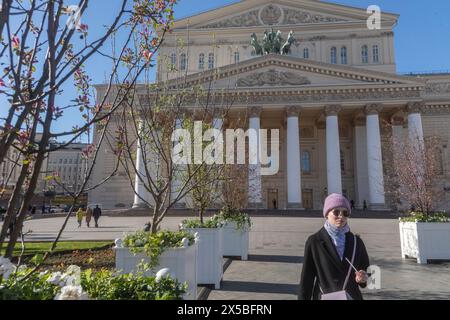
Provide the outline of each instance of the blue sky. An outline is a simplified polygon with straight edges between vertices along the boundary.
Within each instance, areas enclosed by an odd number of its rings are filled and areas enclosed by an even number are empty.
[[[328,0],[332,2],[366,9],[370,5],[378,5],[384,11],[400,14],[399,24],[395,27],[395,50],[397,66],[397,70],[402,73],[411,72],[450,71],[450,20],[448,16],[450,12],[450,0],[445,0],[353,0]],[[86,14],[82,18],[82,22],[89,25],[89,36],[92,40],[103,30],[102,25],[111,23],[120,1],[114,0],[93,0]],[[175,10],[175,17],[179,19],[239,1],[219,0],[180,0]],[[86,68],[94,83],[103,83],[111,67],[100,57],[96,57],[87,63]],[[75,110],[66,114],[64,118],[55,124],[54,130],[61,130],[69,128],[81,119]],[[63,106],[65,99],[72,99],[75,95],[71,81],[65,87],[65,94],[60,102]],[[0,114],[4,114],[6,108],[1,108]],[[5,100],[0,96],[0,106]]]

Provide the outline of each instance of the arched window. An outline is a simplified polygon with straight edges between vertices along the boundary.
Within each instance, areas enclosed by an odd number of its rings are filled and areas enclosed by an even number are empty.
[[[171,56],[171,63],[173,69],[177,64],[177,57],[176,53],[172,53]]]
[[[341,48],[341,64],[347,64],[348,59],[347,58],[347,49],[345,46]]]
[[[237,64],[240,62],[240,53],[238,52],[234,52],[234,63]]]
[[[341,149],[340,154],[341,170],[341,171],[344,175],[345,171],[345,157],[343,152],[342,151]]]
[[[302,171],[305,173],[310,173],[311,171],[311,156],[309,151],[304,151],[302,154],[302,158],[301,162],[302,166]]]
[[[310,55],[309,54],[309,50],[308,48],[304,48],[303,53],[303,58],[305,59],[309,59]]]
[[[331,49],[330,56],[330,60],[331,64],[337,64],[337,51],[336,47],[332,47]]]
[[[214,69],[215,64],[215,60],[214,53],[210,53],[208,59],[208,69]]]
[[[378,45],[374,45],[373,48],[373,62],[375,63],[379,63],[379,49]]]
[[[199,60],[198,65],[199,70],[204,70],[205,56],[202,52],[199,56]]]
[[[182,55],[181,53],[180,60],[180,69],[183,71],[185,71],[187,67],[187,58],[185,53],[183,53]]]
[[[367,64],[369,63],[368,54],[368,47],[369,46],[366,45],[362,46],[361,53],[362,62],[363,64]]]

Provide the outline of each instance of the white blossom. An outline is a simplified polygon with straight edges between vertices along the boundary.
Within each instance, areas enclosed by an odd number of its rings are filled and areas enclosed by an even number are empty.
[[[169,277],[173,276],[170,274],[170,269],[166,268],[159,270],[158,273],[156,275],[156,282],[158,282],[163,278],[165,278],[169,276]]]
[[[183,238],[182,241],[182,246],[185,248],[189,247],[189,239],[187,238]]]
[[[15,272],[16,268],[11,262],[9,259],[2,257],[0,257],[0,275],[4,280],[8,280],[8,279],[13,272]]]
[[[55,296],[55,300],[88,300],[88,298],[87,294],[83,292],[83,290],[81,286],[66,286],[62,288],[60,293]]]
[[[62,287],[65,285],[65,281],[63,279],[63,275],[60,271],[52,273],[49,279],[47,279],[47,282],[52,283],[50,284],[57,285]]]

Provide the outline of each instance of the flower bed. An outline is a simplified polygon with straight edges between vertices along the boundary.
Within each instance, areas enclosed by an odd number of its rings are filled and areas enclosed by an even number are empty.
[[[166,272],[161,272],[155,277],[146,277],[142,275],[135,275],[129,274],[119,275],[107,270],[96,272],[90,270],[83,271],[77,266],[70,266],[64,273],[47,271],[30,273],[32,269],[24,266],[18,268],[6,259],[0,257],[0,300],[181,300],[186,291],[186,286],[168,276]]]

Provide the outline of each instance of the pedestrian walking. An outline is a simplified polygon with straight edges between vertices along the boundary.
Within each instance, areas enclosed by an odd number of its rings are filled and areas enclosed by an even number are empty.
[[[85,215],[84,208],[82,207],[80,207],[76,213],[76,216],[78,224],[78,228],[81,228],[83,219]]]
[[[93,213],[93,211],[91,207],[88,207],[86,213],[86,219],[85,217],[86,221],[87,227],[90,228],[90,223],[92,219]]]
[[[360,288],[367,287],[368,276],[365,271],[369,266],[369,258],[364,244],[360,237],[353,234],[350,230],[348,221],[352,211],[349,201],[343,196],[339,194],[331,194],[325,201],[323,212],[325,220],[324,226],[306,241],[299,296],[300,300],[363,300]]]
[[[102,212],[98,205],[97,204],[93,211],[93,215],[95,223],[95,227],[98,228],[98,221],[101,216]]]

